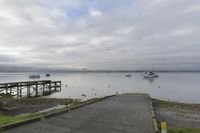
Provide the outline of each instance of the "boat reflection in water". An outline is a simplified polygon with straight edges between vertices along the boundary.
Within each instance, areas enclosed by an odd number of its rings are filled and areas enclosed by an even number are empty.
[[[155,79],[153,78],[145,78],[151,83],[153,83]]]

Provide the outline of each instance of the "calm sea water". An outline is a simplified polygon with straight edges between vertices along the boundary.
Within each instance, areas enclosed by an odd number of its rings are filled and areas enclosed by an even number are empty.
[[[49,97],[58,98],[68,98],[87,99],[91,98],[98,97],[115,94],[116,92],[121,93],[148,93],[151,97],[166,100],[191,103],[200,103],[200,73],[159,73],[160,77],[153,80],[143,79],[140,73],[132,73],[132,77],[129,78],[125,77],[125,73],[52,73],[50,77],[45,77],[45,74],[41,74],[40,80],[62,80],[62,91],[58,93],[55,93]],[[2,83],[6,82],[19,81],[30,81],[29,76],[28,78],[29,73],[0,73],[0,82]],[[87,97],[80,96],[86,93]]]

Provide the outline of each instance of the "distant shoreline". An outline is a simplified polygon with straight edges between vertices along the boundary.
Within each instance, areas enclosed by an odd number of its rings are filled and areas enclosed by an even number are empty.
[[[61,70],[53,71],[49,71],[43,70],[45,71],[0,71],[0,73],[140,73],[148,71],[153,71],[151,70],[83,70],[85,71],[81,70],[73,70],[59,71]],[[200,71],[176,71],[178,70],[174,71],[160,70],[156,70],[153,72],[164,73],[174,73],[172,72],[181,73],[199,73]]]

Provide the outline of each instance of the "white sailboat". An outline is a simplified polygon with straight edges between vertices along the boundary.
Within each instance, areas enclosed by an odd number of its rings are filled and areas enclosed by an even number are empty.
[[[155,65],[153,65],[153,71],[150,71],[143,73],[143,77],[146,78],[158,78],[160,76],[154,72],[155,70]]]
[[[159,75],[155,73],[150,71],[151,72],[145,72],[143,75],[144,78],[155,78],[159,77]]]
[[[126,74],[125,77],[131,77],[133,75],[129,74]]]

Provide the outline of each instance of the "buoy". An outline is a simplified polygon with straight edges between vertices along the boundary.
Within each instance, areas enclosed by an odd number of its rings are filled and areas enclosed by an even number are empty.
[[[116,95],[118,95],[118,91],[116,91]]]
[[[87,95],[85,94],[83,94],[80,96],[87,97]]]

